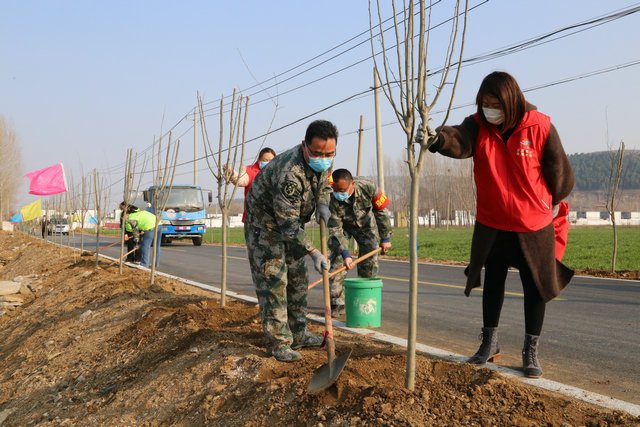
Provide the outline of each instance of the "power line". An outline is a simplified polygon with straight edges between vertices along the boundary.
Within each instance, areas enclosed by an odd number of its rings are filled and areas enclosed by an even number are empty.
[[[275,76],[257,83],[245,89],[238,91],[241,93],[255,88],[297,69],[318,59],[335,50],[364,35],[369,33],[369,28],[343,42],[291,68],[280,73]],[[287,94],[296,91],[346,70],[367,61],[373,56],[369,56],[338,70],[286,91],[278,96]],[[316,65],[305,69],[297,74],[277,83],[250,94],[250,96],[266,92],[276,86],[308,72],[320,65]],[[367,39],[323,61],[323,65],[370,41],[371,35]],[[195,112],[196,107],[193,107],[174,125],[160,137],[166,137],[170,131],[174,130],[177,126]],[[450,21],[452,17],[429,28],[432,30],[441,26]],[[273,99],[269,95],[268,97],[253,103],[255,105]],[[488,3],[489,0],[485,0],[469,9],[470,11],[484,4]],[[205,102],[203,105],[208,105],[214,103],[218,103],[220,99]],[[428,10],[442,1],[438,0],[427,8]],[[214,111],[219,109],[217,106],[206,110],[204,112]],[[114,167],[116,169],[125,167],[123,163]],[[393,16],[383,21],[383,24],[393,19]],[[405,12],[401,11],[394,16],[399,16]],[[386,28],[383,32],[387,31],[393,27],[391,26]],[[153,146],[149,146],[144,151],[148,151]],[[211,114],[204,117],[210,117],[217,114]],[[101,171],[107,171],[111,169],[101,169]],[[228,106],[228,103],[223,106]]]
[[[567,26],[511,45],[503,48],[463,60],[464,66],[475,64],[507,55],[563,38],[630,15],[640,11],[640,7],[634,6],[624,9],[619,9],[613,12],[592,19]],[[269,132],[246,141],[250,142],[284,129],[307,118],[340,104],[370,95],[371,89],[350,96],[338,102]],[[284,92],[286,94],[305,87],[334,75],[368,60],[373,56],[369,56],[342,68]],[[165,136],[187,118],[197,108],[194,107],[186,114],[161,137]],[[578,28],[578,30],[552,38],[555,35]],[[317,56],[321,56],[348,42],[345,42]],[[442,68],[430,73],[429,76],[442,72]],[[312,60],[307,60],[292,69],[298,68]],[[154,145],[144,148],[143,153],[152,149]],[[179,166],[195,162],[191,160],[181,163]],[[181,136],[193,129],[192,124]],[[269,100],[271,98],[260,100],[252,105]],[[194,161],[202,160],[207,156],[203,156]],[[486,1],[475,6],[475,8],[486,3]],[[348,41],[353,40],[364,33],[362,33]],[[209,117],[216,114],[211,114],[204,117]],[[389,49],[396,48],[392,45]],[[340,55],[335,55],[332,59]]]
[[[578,75],[531,87],[521,90],[525,93],[531,92],[562,84],[568,83],[586,78],[611,72],[631,67],[636,65],[640,65],[640,59],[633,61],[608,67]],[[464,104],[453,106],[450,110],[456,110],[469,107],[475,105],[475,102],[469,102]],[[381,125],[384,127],[397,124],[397,121],[392,121]],[[358,130],[353,131],[341,134],[344,136],[356,134],[360,131]],[[439,114],[446,112],[446,110],[437,110],[431,113],[432,115]],[[373,130],[374,127],[363,128],[363,131]]]

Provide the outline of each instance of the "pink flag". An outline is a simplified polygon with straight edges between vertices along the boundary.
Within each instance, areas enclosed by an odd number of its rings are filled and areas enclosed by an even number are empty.
[[[51,195],[66,192],[67,190],[67,185],[64,173],[63,164],[59,162],[59,164],[35,171],[27,173],[25,176],[30,180],[30,187],[29,194],[40,195]]]

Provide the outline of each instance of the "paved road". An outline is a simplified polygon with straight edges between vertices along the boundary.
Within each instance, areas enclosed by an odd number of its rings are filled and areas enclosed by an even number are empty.
[[[634,403],[640,405],[640,282],[583,277],[576,277],[561,297],[548,304],[540,349],[545,378],[550,379]],[[418,339],[421,343],[465,355],[472,355],[479,345],[478,336],[481,325],[481,291],[474,291],[469,298],[463,296],[464,280],[462,267],[428,264],[420,264]],[[161,271],[216,286],[220,283],[220,246],[206,246],[197,247],[184,243],[176,243],[162,247]],[[380,261],[380,275],[383,280],[383,308],[381,332],[405,338],[407,333],[408,275],[408,263],[397,261]],[[523,296],[517,273],[510,273],[500,326],[500,335],[503,357],[502,364],[516,368],[521,367],[520,353],[524,335]],[[229,248],[228,284],[230,290],[255,297],[245,248]],[[319,285],[310,291],[309,302],[311,311],[321,315],[322,291]],[[104,252],[113,256],[119,253],[119,249]],[[111,242],[106,238],[99,242],[101,246]],[[320,277],[313,272],[310,281]]]

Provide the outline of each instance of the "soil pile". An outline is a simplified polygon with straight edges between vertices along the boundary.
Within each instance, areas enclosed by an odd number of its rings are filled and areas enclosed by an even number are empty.
[[[33,294],[21,307],[7,307],[0,318],[0,426],[46,425],[199,425],[242,426],[299,425],[329,426],[348,425],[636,425],[640,418],[604,409],[518,383],[488,370],[418,356],[415,392],[404,389],[404,350],[357,336],[336,332],[337,353],[348,346],[354,352],[334,388],[313,397],[304,393],[314,370],[327,361],[324,350],[303,350],[303,360],[292,364],[279,363],[265,354],[257,306],[232,301],[223,309],[215,295],[161,277],[150,286],[148,273],[126,268],[121,276],[116,266],[102,260],[96,269],[95,260],[20,234],[0,233],[0,280],[11,280],[22,275],[22,282]],[[314,332],[321,333],[321,325],[310,325]]]

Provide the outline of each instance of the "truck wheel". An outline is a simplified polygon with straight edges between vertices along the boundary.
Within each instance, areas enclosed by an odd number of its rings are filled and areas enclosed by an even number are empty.
[[[194,237],[193,236],[192,241],[194,245],[195,246],[201,246],[203,241],[203,239],[200,235],[199,237]]]

